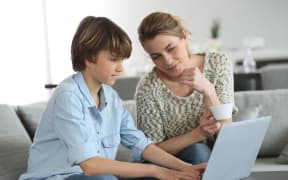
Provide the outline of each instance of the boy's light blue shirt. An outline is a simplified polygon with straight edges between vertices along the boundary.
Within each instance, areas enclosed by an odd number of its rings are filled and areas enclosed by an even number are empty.
[[[89,92],[87,85],[81,73],[77,73],[66,79],[58,85],[48,103],[36,132],[33,143],[30,150],[27,173],[21,176],[19,180],[28,179],[46,178],[51,179],[63,179],[73,174],[83,173],[79,165],[82,161],[98,156],[109,159],[115,159],[119,143],[120,143],[132,150],[134,158],[140,160],[143,149],[147,146],[152,143],[142,132],[136,129],[134,122],[129,112],[124,108],[121,100],[115,91],[109,86],[101,85],[100,96],[100,104],[98,108]]]

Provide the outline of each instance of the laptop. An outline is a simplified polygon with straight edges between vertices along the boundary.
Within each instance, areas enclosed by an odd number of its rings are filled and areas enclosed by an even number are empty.
[[[215,143],[211,154],[205,171],[203,175],[202,180],[235,180],[248,177],[250,174],[253,167],[267,130],[272,116],[266,116],[264,117],[258,118],[251,120],[247,120],[223,125],[221,128]]]

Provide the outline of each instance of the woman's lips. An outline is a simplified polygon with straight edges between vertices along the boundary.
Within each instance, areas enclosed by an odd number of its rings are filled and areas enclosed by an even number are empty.
[[[177,67],[177,65],[171,65],[173,66],[169,66],[167,69],[167,70],[172,71],[174,71]]]

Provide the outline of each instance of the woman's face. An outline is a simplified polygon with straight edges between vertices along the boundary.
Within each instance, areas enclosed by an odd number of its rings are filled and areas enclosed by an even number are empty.
[[[183,37],[184,38],[180,38],[176,36],[163,34],[158,34],[155,38],[150,40],[146,40],[143,44],[145,51],[149,54],[155,65],[158,70],[159,70],[167,76],[174,78],[178,76],[182,73],[186,66],[189,59],[189,54],[187,48],[187,38]]]

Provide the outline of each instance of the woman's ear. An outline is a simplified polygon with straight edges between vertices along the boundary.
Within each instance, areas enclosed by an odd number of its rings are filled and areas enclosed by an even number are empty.
[[[190,39],[190,34],[185,31],[183,31],[183,38],[185,41],[187,47],[188,47]]]
[[[190,33],[184,30],[183,30],[182,34],[183,32],[183,38],[187,40],[191,39],[190,38]]]
[[[183,30],[183,38],[186,42],[188,46],[190,40],[191,34],[188,32]]]

